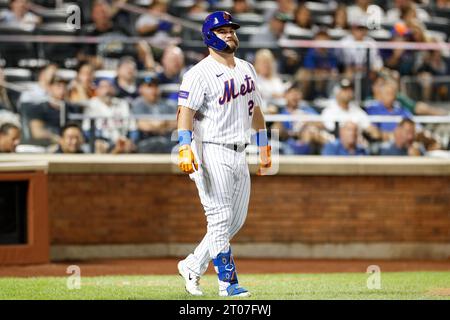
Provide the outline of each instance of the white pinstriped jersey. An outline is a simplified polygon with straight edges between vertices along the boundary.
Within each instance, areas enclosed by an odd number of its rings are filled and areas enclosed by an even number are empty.
[[[216,61],[212,56],[207,56],[184,74],[178,97],[178,105],[187,107],[197,111],[194,120],[193,136],[195,140],[229,144],[234,143],[239,144],[250,143],[250,134],[254,108],[261,105],[261,97],[256,85],[256,72],[251,64],[239,58],[235,58],[236,67],[230,68]]]

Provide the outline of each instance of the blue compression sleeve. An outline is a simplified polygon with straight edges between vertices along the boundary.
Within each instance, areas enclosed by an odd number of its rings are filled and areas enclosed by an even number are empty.
[[[257,145],[260,147],[262,146],[266,146],[268,145],[268,141],[267,130],[265,129],[261,129],[263,130],[259,130],[256,134]]]
[[[189,145],[191,144],[192,136],[192,131],[188,130],[178,130],[178,141],[180,145],[181,146],[185,145]]]

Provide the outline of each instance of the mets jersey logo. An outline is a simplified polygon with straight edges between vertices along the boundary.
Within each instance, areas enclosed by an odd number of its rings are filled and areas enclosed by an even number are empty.
[[[236,92],[235,89],[235,83],[233,78],[224,82],[224,91],[223,95],[219,100],[220,105],[230,102],[232,98],[233,99],[237,98],[239,95],[243,96],[254,91],[255,90],[255,86],[254,82],[250,76],[246,75],[244,79],[245,83],[241,84],[240,88]]]

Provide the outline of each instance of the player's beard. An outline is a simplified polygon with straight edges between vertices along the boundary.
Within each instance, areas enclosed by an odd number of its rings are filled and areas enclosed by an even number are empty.
[[[229,54],[235,53],[239,46],[239,40],[236,38],[232,39],[231,41],[235,44],[231,46],[227,44],[227,47],[222,51]]]

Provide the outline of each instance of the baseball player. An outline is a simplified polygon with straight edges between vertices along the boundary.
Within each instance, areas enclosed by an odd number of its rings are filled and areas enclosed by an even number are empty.
[[[249,296],[249,292],[238,284],[237,272],[230,245],[230,241],[242,226],[246,218],[250,193],[250,178],[244,150],[250,141],[252,127],[256,132],[256,138],[259,149],[259,158],[260,166],[258,174],[263,174],[271,165],[271,150],[268,141],[264,117],[260,109],[261,97],[256,86],[256,72],[251,64],[234,56],[239,44],[235,30],[241,27],[231,19],[229,12],[217,11],[207,16],[203,24],[202,31],[204,42],[209,49],[209,55],[184,74],[178,97],[179,106],[177,115],[179,143],[179,166],[182,171],[189,174],[191,179],[195,181],[207,220],[207,233],[191,255],[178,263],[179,274],[184,278],[186,291],[193,295],[203,295],[198,282],[206,270],[211,259],[218,276],[219,296]]]

